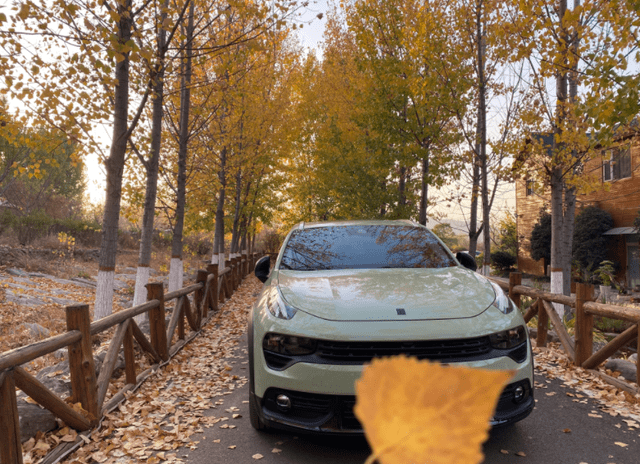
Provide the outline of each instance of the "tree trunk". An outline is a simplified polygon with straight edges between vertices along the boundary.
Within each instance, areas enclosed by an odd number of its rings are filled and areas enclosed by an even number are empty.
[[[212,263],[218,263],[220,270],[224,269],[224,264],[225,258],[224,251],[224,210],[226,186],[226,166],[227,148],[226,145],[222,148],[220,160],[220,169],[218,173],[218,177],[221,185],[219,192],[217,204],[215,223],[214,248],[213,251]]]
[[[115,73],[114,118],[112,142],[109,156],[105,163],[107,176],[106,181],[106,194],[102,230],[102,237],[100,249],[98,278],[94,309],[94,320],[104,318],[112,313],[114,277],[115,270],[123,172],[128,136],[129,76],[129,53],[126,52],[122,61],[116,63]],[[118,4],[119,23],[118,34],[118,43],[124,46],[131,38],[132,23],[131,12],[132,0],[127,0]]]
[[[427,217],[428,195],[428,183],[429,161],[429,154],[427,154],[425,158],[422,159],[421,187],[421,194],[419,216],[419,223],[425,226],[427,225]]]
[[[189,15],[185,41],[185,57],[183,65],[183,76],[181,82],[181,92],[179,134],[178,171],[176,207],[176,215],[171,247],[172,253],[169,278],[169,291],[179,290],[183,285],[183,236],[186,194],[186,166],[189,137],[190,90],[192,70],[192,45],[194,25],[194,3],[192,2],[189,8]]]
[[[407,168],[403,166],[399,166],[399,171],[398,196],[398,203],[400,212],[404,212],[404,207],[406,204],[406,174]]]
[[[476,27],[478,43],[478,53],[477,57],[478,63],[478,113],[477,130],[478,136],[481,183],[481,192],[483,216],[484,255],[482,273],[486,276],[490,275],[491,247],[490,208],[488,181],[487,150],[486,152],[487,139],[486,116],[486,88],[485,65],[485,48],[484,11],[484,6],[482,1],[478,1],[476,5]]]
[[[476,144],[476,148],[473,155],[472,184],[472,194],[470,210],[469,237],[469,252],[471,256],[475,258],[475,254],[477,249],[477,242],[481,229],[478,229],[477,223],[478,207],[478,199],[480,195],[480,164],[479,155],[480,149],[479,144]]]
[[[562,143],[558,144],[554,142],[553,159],[554,164],[551,175],[551,204],[552,226],[551,253],[551,293],[565,294],[565,283],[570,277],[572,236],[565,236],[569,230],[573,231],[573,225],[575,209],[575,196],[572,191],[565,196],[564,169],[561,159],[564,148]],[[555,140],[561,140],[564,125],[567,117],[568,85],[568,56],[570,46],[569,37],[566,31],[562,30],[561,35],[566,45],[565,54],[556,72],[556,105]],[[563,28],[562,24],[567,12],[567,0],[560,0],[558,4],[559,27]],[[564,306],[554,302],[554,308],[560,317],[564,316]]]
[[[156,202],[159,161],[162,138],[163,106],[165,65],[164,66],[166,43],[166,30],[162,27],[158,27],[157,36],[157,57],[150,74],[153,91],[152,118],[150,149],[150,156],[145,166],[147,175],[145,198],[138,265],[137,270],[133,306],[141,305],[147,301],[147,293],[146,286],[149,281],[150,266]],[[166,1],[158,23],[162,25],[167,16],[168,3]],[[136,318],[139,322],[147,318],[146,312]]]
[[[235,254],[239,253],[239,227],[241,211],[242,181],[242,170],[239,166],[236,176],[236,189],[234,215],[233,221],[232,232],[231,253]]]

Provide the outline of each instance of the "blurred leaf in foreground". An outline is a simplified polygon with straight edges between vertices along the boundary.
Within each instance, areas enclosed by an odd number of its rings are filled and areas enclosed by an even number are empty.
[[[381,464],[431,463],[438,464],[479,464],[483,458],[481,446],[488,436],[489,422],[500,394],[514,372],[443,366],[438,363],[400,356],[391,358],[374,359],[372,363],[364,368],[362,376],[356,383],[357,402],[354,411],[362,425],[373,452],[367,463],[377,460]]]

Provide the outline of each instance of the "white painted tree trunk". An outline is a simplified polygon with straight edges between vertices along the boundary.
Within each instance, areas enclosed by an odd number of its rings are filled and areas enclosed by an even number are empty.
[[[183,286],[183,275],[184,273],[183,260],[179,258],[172,258],[170,263],[169,284],[169,292],[175,291],[181,289]]]
[[[219,264],[219,259],[218,254],[214,254],[212,255],[211,264]]]
[[[219,271],[225,269],[225,256],[224,252],[220,253],[219,253],[218,257],[219,261]]]
[[[112,308],[114,289],[114,281],[115,271],[105,271],[99,270],[98,275],[96,293],[94,308],[94,320],[100,319],[112,314]]]
[[[559,271],[552,271],[551,274],[551,285],[550,292],[556,294],[563,294],[563,272]],[[562,321],[564,315],[564,305],[557,303],[552,303],[553,306]]]
[[[136,280],[133,303],[133,306],[137,306],[146,302],[147,300],[147,291],[146,286],[149,281],[150,269],[148,266],[137,266]],[[136,323],[141,323],[147,321],[148,317],[147,313],[143,313],[135,317]]]
[[[483,264],[482,269],[482,275],[486,276],[490,276],[490,266],[486,264]]]

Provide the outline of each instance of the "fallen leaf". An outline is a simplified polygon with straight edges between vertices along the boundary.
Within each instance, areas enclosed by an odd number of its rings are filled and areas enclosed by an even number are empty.
[[[220,439],[217,439],[213,440],[213,443],[219,443],[222,441]]]
[[[508,450],[501,449],[500,451],[501,453],[506,455],[510,453],[509,452]]]
[[[615,442],[616,445],[622,447],[627,447],[628,445],[628,444],[621,442]]]
[[[563,429],[563,432],[566,433],[570,433],[571,431],[571,429],[567,428]]]
[[[235,419],[243,418],[242,417],[242,415],[238,414],[233,414],[232,418]]]
[[[263,458],[264,456],[258,453],[259,454],[255,454],[251,457],[255,460],[259,460]]]
[[[526,454],[524,452],[520,451],[514,454],[517,456],[522,457],[526,457]]]
[[[229,448],[228,449],[236,450],[234,449],[236,449],[236,445],[232,445],[227,447]]]
[[[362,425],[373,452],[373,456],[382,464],[421,462],[427,457],[434,463],[443,464],[463,462],[467,464],[479,463],[483,460],[482,444],[488,437],[489,421],[503,387],[514,373],[508,371],[486,370],[457,366],[444,366],[440,363],[401,356],[387,358],[376,358],[364,368],[361,378],[356,382],[357,401],[353,411]]]
[[[277,448],[273,448],[271,451],[273,453],[277,453],[275,454],[282,452],[282,450]]]

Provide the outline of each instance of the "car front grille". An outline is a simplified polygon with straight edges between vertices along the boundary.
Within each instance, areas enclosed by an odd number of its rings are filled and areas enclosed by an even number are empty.
[[[470,360],[485,355],[491,351],[490,339],[486,336],[477,338],[446,340],[411,341],[401,342],[344,342],[319,340],[316,355],[321,359],[330,363],[347,364],[363,364],[377,357],[404,355],[415,357],[419,359],[425,359],[443,361],[455,361]]]

